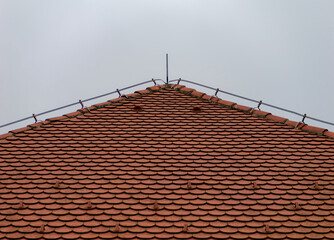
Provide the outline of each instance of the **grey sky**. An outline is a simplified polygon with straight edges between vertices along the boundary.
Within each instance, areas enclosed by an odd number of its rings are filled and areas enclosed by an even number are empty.
[[[0,0],[0,99],[2,106],[0,117],[0,125],[37,113],[153,78],[165,78],[165,53],[169,53],[170,79],[183,78],[290,109],[322,119],[334,122],[334,13],[334,1],[316,0],[256,0],[250,1],[242,0],[125,0],[111,1],[97,0],[93,1],[63,0],[50,1],[40,0]],[[0,129],[0,133],[24,126],[34,121],[30,120],[4,129]],[[302,119],[264,107],[264,110],[295,120]],[[230,98],[221,94],[221,98],[252,106],[257,105],[252,103]],[[307,121],[311,125],[321,126],[334,130],[333,126]],[[76,110],[80,106],[52,114],[55,116]],[[197,88],[210,94],[214,92]],[[96,102],[100,102],[118,96],[114,96]],[[43,120],[51,115],[39,118]]]

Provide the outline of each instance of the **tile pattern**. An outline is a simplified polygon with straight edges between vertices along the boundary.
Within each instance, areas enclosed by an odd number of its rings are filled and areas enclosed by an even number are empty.
[[[326,130],[296,123],[270,114],[216,98],[179,85],[157,86],[97,105],[23,128],[2,136],[0,143],[0,239],[223,239],[334,239],[334,140],[330,138],[334,134]]]

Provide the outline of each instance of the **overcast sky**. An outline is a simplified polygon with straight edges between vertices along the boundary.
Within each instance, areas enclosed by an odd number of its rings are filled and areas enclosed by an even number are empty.
[[[165,78],[165,53],[169,54],[170,80],[179,77],[252,98],[328,121],[334,122],[334,0],[187,0],[71,0],[0,0],[0,125],[44,111],[121,88],[153,78]],[[295,117],[286,113],[263,107],[262,109],[300,122],[301,117]],[[33,123],[33,119],[0,130],[0,134]],[[235,99],[219,93],[219,97],[254,107],[256,104]],[[51,117],[77,110],[79,106],[54,113]],[[306,120],[306,123],[334,130],[334,127]],[[215,92],[194,87],[211,95]],[[126,92],[143,89],[150,85],[145,85]],[[117,97],[116,94],[97,102]],[[51,115],[38,117],[43,120]],[[91,106],[95,102],[85,104]]]

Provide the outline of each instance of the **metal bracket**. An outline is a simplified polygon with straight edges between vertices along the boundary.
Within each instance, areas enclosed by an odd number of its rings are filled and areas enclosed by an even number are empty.
[[[177,84],[179,84],[180,83],[182,79],[180,78],[179,77]]]
[[[304,114],[301,122],[297,122],[296,126],[295,127],[295,128],[299,128],[298,127],[300,123],[302,124],[305,124],[304,119],[305,121],[306,115],[307,114]]]
[[[122,97],[128,98],[128,96],[124,94],[124,95],[121,94],[119,90],[120,89],[116,89],[117,93],[118,91],[119,97],[119,98]]]
[[[260,107],[262,103],[262,100],[260,100],[257,107],[252,108],[250,111],[251,115],[256,108],[259,110],[260,110]]]
[[[219,90],[219,88],[217,88],[215,94],[216,98],[217,96],[217,94]]]
[[[81,104],[81,109],[85,108],[84,107],[82,100],[79,100],[80,106]]]
[[[33,114],[32,115],[35,121],[36,124],[37,122],[38,121],[36,116],[37,115]]]
[[[152,78],[152,80],[154,84],[155,85],[156,85],[156,81]]]
[[[121,93],[120,93],[119,89],[116,89],[117,93],[118,91],[119,97],[121,97]]]

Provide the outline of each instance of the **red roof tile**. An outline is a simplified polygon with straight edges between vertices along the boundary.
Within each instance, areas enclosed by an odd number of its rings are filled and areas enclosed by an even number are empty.
[[[0,239],[7,239],[224,239],[330,239],[334,238],[334,133],[323,129],[295,122],[257,110],[219,99],[180,85],[155,86],[103,103],[23,128],[0,136]]]

